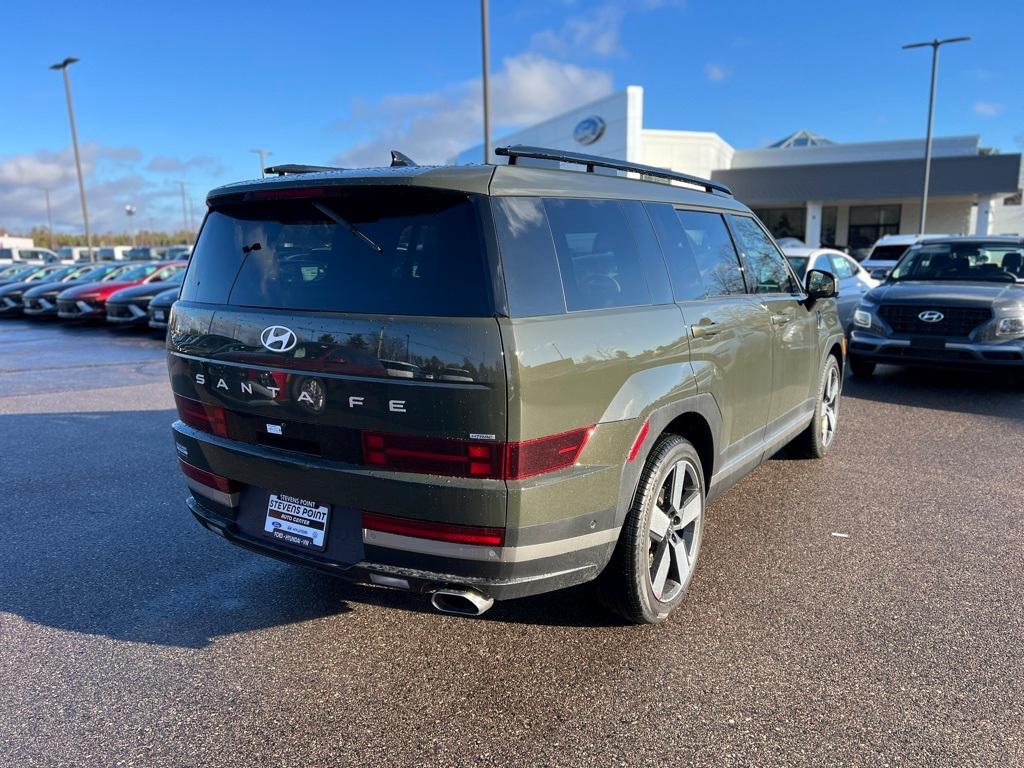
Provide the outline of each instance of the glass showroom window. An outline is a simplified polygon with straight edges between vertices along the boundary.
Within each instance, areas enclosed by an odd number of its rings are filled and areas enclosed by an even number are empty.
[[[806,210],[802,207],[793,207],[791,208],[756,208],[752,210],[776,239],[787,237],[794,237],[805,241]]]
[[[899,204],[887,205],[850,206],[849,213],[848,246],[851,250],[870,248],[882,235],[899,234],[901,208]]]

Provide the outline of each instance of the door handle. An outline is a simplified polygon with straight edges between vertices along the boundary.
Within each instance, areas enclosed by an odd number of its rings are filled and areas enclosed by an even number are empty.
[[[695,338],[704,338],[713,336],[719,333],[722,329],[713,322],[702,324],[695,324],[690,326],[692,336]]]
[[[779,326],[787,324],[791,320],[790,316],[782,314],[771,314],[771,320],[772,324]]]

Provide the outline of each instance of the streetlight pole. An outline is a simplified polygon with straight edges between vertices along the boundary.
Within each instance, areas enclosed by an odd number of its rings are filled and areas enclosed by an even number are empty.
[[[137,207],[131,204],[126,204],[124,208],[125,213],[129,220],[130,232],[133,248],[137,248],[137,237],[135,228],[132,225],[132,220],[137,212]]]
[[[187,205],[186,192],[186,181],[177,181],[176,183],[180,185],[183,221],[183,227],[186,233],[189,233],[190,229]],[[187,239],[190,239],[190,235],[187,234]]]
[[[51,207],[49,189],[44,189],[48,224],[48,246],[52,251],[54,246],[53,233],[53,226],[52,211]]]
[[[261,172],[261,178],[265,178],[265,168],[266,166],[265,161],[266,157],[272,154],[270,150],[259,148],[249,150],[249,151],[258,155],[259,156],[259,160]]]
[[[919,224],[919,234],[925,234],[928,193],[929,193],[933,122],[934,116],[934,106],[936,90],[938,55],[939,49],[942,45],[970,41],[970,36],[962,36],[953,38],[941,39],[904,45],[903,50],[924,47],[932,47],[932,59],[928,116],[925,151],[925,164],[920,217]]]
[[[79,61],[77,57],[67,57],[61,62],[50,66],[50,70],[60,70],[63,76],[71,133],[73,149],[80,194],[80,199],[87,245],[91,260],[96,261],[96,255],[92,247],[92,238],[89,223],[86,196],[80,158],[69,77],[67,69],[70,65]]]
[[[484,137],[484,164],[490,163],[492,158],[491,145],[490,116],[489,62],[489,0],[481,0],[482,66],[483,127]]]

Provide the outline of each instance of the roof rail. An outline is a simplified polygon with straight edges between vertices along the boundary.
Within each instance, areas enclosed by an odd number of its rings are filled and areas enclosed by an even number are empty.
[[[312,173],[330,171],[345,170],[345,168],[325,166],[319,166],[299,164],[282,164],[265,168],[265,173],[279,176]]]
[[[515,165],[519,158],[528,158],[555,161],[586,166],[587,172],[594,172],[596,167],[606,168],[695,185],[710,193],[716,192],[732,197],[732,191],[725,185],[706,179],[657,167],[593,155],[561,150],[521,145],[495,148],[495,154],[509,157],[509,165]]]

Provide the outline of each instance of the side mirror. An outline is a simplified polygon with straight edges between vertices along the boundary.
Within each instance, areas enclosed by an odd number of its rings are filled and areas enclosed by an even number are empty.
[[[838,295],[837,281],[833,274],[819,269],[812,269],[807,272],[805,280],[805,289],[809,298],[813,300],[833,298]]]

